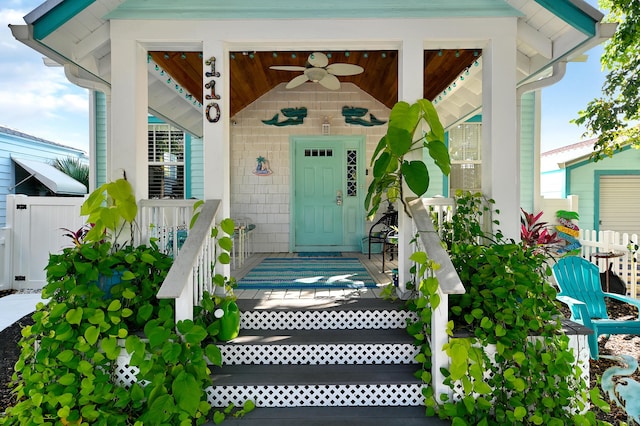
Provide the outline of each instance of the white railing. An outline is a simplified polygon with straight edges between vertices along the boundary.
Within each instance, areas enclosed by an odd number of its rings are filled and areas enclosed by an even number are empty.
[[[193,319],[193,307],[199,304],[205,290],[212,293],[212,270],[215,259],[215,241],[211,236],[211,230],[215,225],[215,221],[220,205],[220,200],[208,200],[203,205],[198,218],[191,229],[172,265],[162,286],[156,296],[160,299],[175,299],[175,308],[176,322],[188,319]]]
[[[139,203],[139,209],[137,221],[141,232],[139,244],[147,244],[154,238],[160,250],[164,253],[174,256],[178,253],[187,236],[191,219],[194,213],[193,207],[197,200],[141,200]]]
[[[451,395],[451,389],[445,385],[445,379],[442,369],[449,368],[450,359],[443,350],[439,350],[448,342],[449,338],[446,330],[448,321],[448,294],[465,294],[464,287],[451,261],[449,255],[443,247],[439,232],[442,230],[442,223],[446,220],[450,220],[455,210],[455,200],[446,198],[414,198],[407,201],[413,219],[414,233],[417,237],[418,250],[424,250],[432,260],[441,266],[434,273],[439,283],[438,293],[440,297],[440,304],[432,313],[431,331],[432,363],[432,384],[436,395],[446,394]],[[433,223],[432,214],[439,224],[437,232]]]
[[[612,271],[618,275],[623,281],[627,283],[627,294],[634,298],[638,298],[638,276],[639,276],[637,256],[635,245],[640,244],[639,235],[607,231],[580,230],[581,255],[599,266],[601,272],[604,272],[611,263]],[[596,252],[602,255],[610,254],[612,258],[597,258]]]

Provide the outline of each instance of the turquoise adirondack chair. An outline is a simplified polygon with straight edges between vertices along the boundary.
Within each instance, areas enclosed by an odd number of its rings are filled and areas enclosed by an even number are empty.
[[[599,335],[622,334],[631,334],[640,335],[640,316],[634,320],[620,320],[610,319],[606,311],[605,297],[615,299],[635,306],[640,310],[640,301],[614,293],[604,292],[601,287],[599,270],[596,265],[583,258],[576,256],[567,256],[559,260],[553,267],[553,274],[560,289],[557,300],[568,305],[571,311],[571,320],[593,330],[593,334],[588,337],[591,359],[598,359],[598,339]]]

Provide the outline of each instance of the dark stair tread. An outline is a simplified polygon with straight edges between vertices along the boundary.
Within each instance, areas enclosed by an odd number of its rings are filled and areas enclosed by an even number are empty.
[[[405,329],[386,329],[338,330],[264,330],[242,329],[239,337],[229,342],[223,343],[219,343],[219,345],[283,345],[306,344],[378,344],[382,343],[391,344],[401,344],[406,343],[411,344],[413,340]]]
[[[214,369],[212,376],[214,386],[252,386],[267,385],[271,386],[318,385],[355,385],[398,384],[418,384],[422,382],[413,375],[417,370],[417,366],[412,364],[386,364],[384,365],[229,365]]]
[[[276,300],[246,299],[238,299],[236,302],[241,312],[257,310],[290,311],[342,311],[371,310],[375,311],[390,310],[406,310],[404,306],[405,302],[400,300],[393,301],[381,299],[353,298],[340,299],[324,298],[318,298],[314,299],[280,299]]]
[[[301,425],[310,426],[342,425],[349,426],[361,425],[366,426],[392,426],[396,425],[409,426],[446,426],[452,424],[448,421],[442,420],[436,417],[425,417],[425,407],[293,407],[289,408],[258,408],[239,419],[229,418],[224,421],[224,425],[252,426],[256,425],[263,426],[297,426]],[[213,425],[213,423],[208,423],[207,426]]]

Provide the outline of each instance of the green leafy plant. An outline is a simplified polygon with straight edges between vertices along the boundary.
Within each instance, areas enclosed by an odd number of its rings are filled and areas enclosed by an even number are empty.
[[[617,27],[613,37],[606,42],[604,53],[600,59],[603,69],[608,72],[604,80],[601,96],[591,100],[572,122],[585,128],[584,138],[595,137],[591,158],[595,161],[601,160],[607,156],[611,157],[617,150],[630,143],[636,148],[640,148],[640,127],[636,125],[640,117],[640,81],[637,77],[640,70],[640,36],[638,36],[638,27],[640,19],[640,5],[637,1],[619,0],[600,0],[598,5],[608,13],[603,21],[616,23]]]
[[[52,163],[53,167],[79,182],[85,185],[86,188],[89,188],[89,165],[76,157],[67,157],[63,158],[58,158]]]
[[[398,200],[402,202],[407,213],[407,208],[404,204],[403,183],[417,196],[423,195],[429,187],[429,174],[426,164],[421,160],[411,160],[406,158],[411,152],[426,148],[435,163],[446,176],[450,171],[450,157],[445,143],[444,130],[433,104],[429,100],[421,99],[412,105],[402,101],[395,104],[391,111],[386,134],[381,138],[372,156],[373,176],[365,201],[365,207],[368,211],[368,217],[373,218],[385,197],[392,203]],[[415,134],[422,122],[426,123],[430,129],[415,139]]]
[[[91,228],[84,237],[85,242],[99,242],[105,240],[111,241],[113,250],[121,247],[120,237],[123,230],[129,227],[130,233],[128,243],[133,244],[134,223],[137,213],[137,204],[133,189],[126,179],[122,178],[115,181],[106,183],[102,185],[90,194],[81,207],[80,215],[87,216],[87,222],[91,224]]]
[[[481,242],[494,243],[503,237],[499,230],[494,234],[488,230],[493,225],[499,226],[499,222],[493,218],[493,213],[499,214],[499,210],[494,210],[493,207],[495,200],[486,198],[480,193],[472,193],[468,191],[457,190],[455,195],[456,203],[456,213],[450,222],[443,222],[441,231],[442,239],[450,250],[454,242],[472,244],[477,244]],[[437,226],[438,221],[434,221],[434,226]]]
[[[418,313],[418,320],[407,327],[420,349],[417,359],[422,366],[417,375],[429,384],[431,367],[430,356],[432,350],[445,350],[452,361],[444,379],[455,395],[452,400],[440,401],[430,388],[423,392],[429,414],[451,419],[453,425],[499,425],[506,424],[525,425],[606,424],[596,420],[595,413],[586,409],[589,402],[606,411],[607,406],[596,390],[588,391],[567,338],[561,330],[560,313],[555,297],[556,291],[547,279],[550,272],[545,255],[523,245],[483,231],[479,218],[486,212],[479,194],[475,196],[467,193],[458,199],[458,209],[449,236],[460,236],[460,241],[454,238],[447,241],[452,261],[466,289],[466,294],[449,296],[450,318],[448,333],[452,336],[444,348],[432,348],[429,341],[431,312],[441,303],[437,293],[438,281],[426,271],[437,268],[424,252],[414,253],[411,258],[416,264],[419,295],[408,305]]]
[[[21,353],[12,378],[17,401],[0,420],[0,424],[11,425],[53,424],[58,425],[121,425],[202,424],[214,417],[205,390],[211,383],[209,364],[221,366],[223,357],[216,343],[219,339],[221,318],[216,313],[222,305],[233,299],[233,295],[217,296],[205,292],[202,304],[194,309],[194,319],[175,323],[175,309],[173,300],[157,299],[156,295],[174,260],[160,251],[155,243],[135,247],[129,244],[113,251],[111,240],[88,241],[71,232],[77,244],[49,257],[47,268],[47,283],[42,292],[43,298],[51,298],[48,304],[39,304],[33,316],[34,324],[23,329],[20,343]],[[228,230],[234,227],[224,220],[224,225],[215,226],[217,262],[228,263]],[[136,369],[134,384],[118,382],[116,372],[124,358],[127,365]],[[109,291],[109,298],[99,284],[101,276],[117,275],[121,278]],[[93,210],[97,222],[112,213],[96,213],[106,207],[95,204]],[[112,231],[117,221],[103,220],[101,226]],[[249,401],[236,415],[252,410]],[[229,280],[216,277],[216,282],[226,286]],[[126,207],[121,215],[127,217],[130,207]],[[114,201],[127,191],[123,193],[113,195]]]

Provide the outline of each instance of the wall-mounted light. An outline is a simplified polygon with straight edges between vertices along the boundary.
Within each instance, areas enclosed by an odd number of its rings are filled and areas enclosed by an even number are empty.
[[[325,116],[324,115],[321,129],[322,133],[320,134],[325,135],[330,135],[330,118],[329,116]]]

